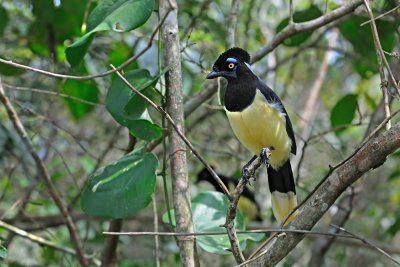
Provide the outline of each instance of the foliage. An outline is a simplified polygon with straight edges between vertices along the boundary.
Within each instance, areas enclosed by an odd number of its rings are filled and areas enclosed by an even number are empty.
[[[195,232],[202,233],[220,232],[224,230],[221,226],[225,223],[225,214],[229,204],[229,202],[225,195],[219,192],[207,191],[209,192],[203,192],[199,194],[192,199],[192,217],[193,219]],[[229,240],[227,236],[218,235],[212,236],[203,235],[196,238],[197,244],[203,249],[208,252],[222,255],[226,255],[230,254],[229,250],[230,246]],[[242,251],[246,248],[247,240],[259,241],[263,238],[263,234],[240,234],[238,237]],[[235,220],[235,230],[245,230],[244,218],[238,209],[237,209]],[[174,217],[174,210],[169,211],[172,218],[172,224],[175,228],[176,224]],[[165,223],[169,223],[167,211],[163,216],[163,220]]]
[[[114,75],[106,75],[91,79],[55,79],[0,62],[0,75],[5,90],[20,118],[35,149],[44,163],[63,202],[68,206],[87,254],[103,250],[105,237],[102,233],[111,219],[125,218],[125,229],[132,231],[153,231],[153,211],[150,202],[154,199],[159,215],[170,209],[166,196],[173,198],[170,188],[174,178],[169,175],[168,165],[171,155],[167,144],[159,145],[166,134],[164,118]],[[359,26],[370,19],[362,9],[328,25],[287,38],[270,53],[251,67],[281,97],[291,118],[298,142],[307,141],[297,168],[299,199],[304,199],[330,168],[348,156],[362,140],[371,121],[382,113],[379,109],[382,98],[376,54],[370,25]],[[110,70],[110,63],[117,67],[134,55],[143,54],[120,71],[136,89],[164,108],[169,103],[165,96],[164,75],[173,66],[161,67],[163,43],[159,34],[151,35],[159,23],[157,0],[95,0],[89,1],[71,0],[5,0],[0,2],[0,58],[51,72],[80,76],[98,74]],[[66,247],[73,247],[63,220],[46,187],[39,179],[36,168],[1,105],[0,111],[0,195],[2,220]],[[182,58],[184,103],[201,98],[201,92],[211,84],[204,76],[220,52],[224,51],[231,1],[178,1],[179,34]],[[354,185],[357,196],[345,227],[380,244],[393,245],[400,232],[399,157],[399,151],[382,166]],[[215,95],[202,101],[191,115],[185,117],[186,133],[201,155],[221,173],[232,176],[252,156],[237,144]],[[272,40],[289,24],[289,1],[271,1],[254,0],[240,3],[236,31],[236,44],[253,54]],[[0,259],[11,266],[74,266],[78,264],[76,257],[11,236],[6,229],[0,229]],[[209,185],[191,183],[193,221],[196,232],[222,232],[228,200],[222,194],[208,191]],[[119,253],[119,266],[154,266],[154,248],[152,237],[121,238]],[[337,243],[324,257],[326,265],[357,266],[380,266],[387,264],[379,254],[371,256],[363,247],[355,249]],[[200,260],[203,266],[233,266],[234,262],[228,251],[229,245],[227,236],[200,236],[196,238],[200,251]],[[383,50],[387,52],[399,51],[399,9],[375,21]],[[294,1],[293,21],[297,23],[310,21],[338,8],[337,2]],[[250,187],[260,205],[263,227],[274,227],[264,169]],[[314,119],[301,126],[306,102],[320,72],[326,53],[330,53],[327,62],[328,66],[313,113]],[[172,238],[160,238],[160,250],[165,266],[180,266],[179,252]],[[312,252],[313,239],[308,239],[289,255],[283,264],[306,266]],[[396,1],[371,1],[374,15],[383,14],[396,6]],[[239,235],[241,247],[252,250],[264,235]],[[261,226],[244,219],[238,210],[235,225],[240,230]],[[190,178],[194,181],[201,164],[188,152]],[[336,213],[334,206],[317,228],[325,229]],[[397,79],[400,72],[399,61],[387,55]],[[334,29],[339,35],[333,51],[328,45]],[[160,231],[170,231],[171,225],[159,221]],[[390,110],[400,108],[396,98]],[[224,81],[219,88],[223,95]],[[172,226],[176,222],[172,212]],[[160,175],[166,180],[165,188]],[[396,116],[391,123],[399,122]],[[165,213],[163,221],[169,222]]]

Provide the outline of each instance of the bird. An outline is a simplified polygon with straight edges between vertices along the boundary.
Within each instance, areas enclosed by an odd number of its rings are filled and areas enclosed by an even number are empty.
[[[295,217],[295,213],[287,218],[297,205],[296,192],[290,160],[290,154],[296,154],[296,143],[292,124],[283,104],[275,92],[262,81],[253,71],[250,65],[250,54],[240,47],[233,47],[222,53],[215,62],[211,71],[206,78],[211,79],[222,77],[228,81],[224,97],[224,108],[231,127],[235,135],[242,145],[255,156],[242,168],[242,176],[247,181],[251,176],[247,167],[260,155],[267,167],[268,181],[271,194],[273,213],[278,222],[287,224]]]
[[[242,196],[239,200],[238,207],[242,214],[250,221],[255,221],[262,222],[263,220],[261,216],[261,210],[259,205],[256,200],[253,192],[246,187],[243,189]],[[205,181],[209,183],[214,187],[216,191],[223,193],[223,190],[207,168],[203,168],[197,175],[195,183],[198,184],[201,182]],[[238,181],[236,178],[223,175],[224,174],[217,173],[221,180],[229,190],[236,188]],[[214,169],[216,168],[210,166]]]

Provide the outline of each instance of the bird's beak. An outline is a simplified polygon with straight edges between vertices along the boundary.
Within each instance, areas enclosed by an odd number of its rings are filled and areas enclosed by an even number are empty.
[[[216,71],[212,71],[207,75],[206,79],[213,79],[221,76],[221,73]]]

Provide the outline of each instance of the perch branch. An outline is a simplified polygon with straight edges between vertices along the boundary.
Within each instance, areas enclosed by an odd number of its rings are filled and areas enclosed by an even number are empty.
[[[308,230],[312,228],[346,188],[359,179],[365,173],[370,170],[378,167],[384,163],[389,155],[400,147],[400,122],[385,133],[374,138],[363,144],[361,148],[348,159],[344,162],[338,165],[338,167],[330,171],[323,183],[318,187],[301,207],[298,214],[289,225],[290,228]],[[264,266],[273,266],[279,262],[285,256],[304,238],[304,234],[290,233],[286,233],[286,235],[278,237],[273,245],[267,250],[262,251],[258,257],[262,257]]]

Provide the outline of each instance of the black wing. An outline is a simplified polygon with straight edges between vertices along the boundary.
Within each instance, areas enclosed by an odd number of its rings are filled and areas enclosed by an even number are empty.
[[[258,79],[257,84],[257,89],[259,89],[262,93],[268,102],[272,104],[276,104],[277,106],[276,108],[280,109],[279,111],[285,114],[286,120],[286,130],[289,137],[292,141],[291,152],[295,155],[296,155],[296,151],[297,149],[294,134],[293,128],[289,117],[280,99],[279,98],[272,89],[265,84],[261,79]]]

